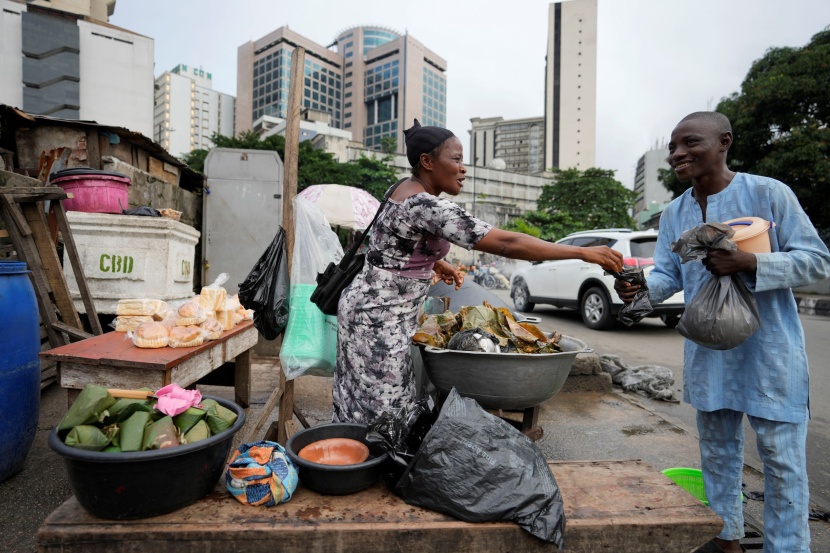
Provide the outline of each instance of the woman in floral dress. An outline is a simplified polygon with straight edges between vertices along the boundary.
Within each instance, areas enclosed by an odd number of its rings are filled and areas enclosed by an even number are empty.
[[[622,270],[622,254],[604,246],[585,248],[554,244],[522,234],[501,230],[473,216],[439,194],[457,195],[462,189],[465,172],[462,142],[448,130],[436,127],[423,127],[416,121],[413,127],[405,131],[407,154],[413,175],[394,190],[371,232],[366,261],[362,270],[342,293],[338,307],[338,345],[333,387],[333,421],[371,424],[383,411],[403,407],[415,401],[415,385],[409,346],[416,329],[419,309],[427,294],[433,275],[459,288],[464,275],[442,259],[452,244],[510,258],[537,261],[574,258],[598,264],[609,271]]]

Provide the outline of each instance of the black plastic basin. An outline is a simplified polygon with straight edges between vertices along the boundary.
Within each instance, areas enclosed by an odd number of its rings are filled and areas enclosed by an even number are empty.
[[[299,478],[303,485],[319,493],[333,495],[343,495],[355,493],[372,485],[379,479],[383,465],[389,456],[379,445],[366,440],[367,425],[352,423],[329,423],[302,430],[287,440],[286,449],[289,458],[298,466]],[[369,449],[369,458],[362,463],[349,465],[327,465],[310,462],[298,456],[299,451],[304,447],[314,442],[331,438],[350,438],[364,443]]]
[[[235,433],[244,425],[245,411],[235,403],[212,396],[215,401],[237,414],[237,420],[230,428],[212,437],[190,444],[158,450],[136,452],[106,453],[82,450],[65,445],[57,435],[57,428],[53,429],[48,438],[48,445],[65,460],[70,486],[81,507],[99,518],[120,520],[146,518],[171,512],[193,503],[212,491],[223,472]]]

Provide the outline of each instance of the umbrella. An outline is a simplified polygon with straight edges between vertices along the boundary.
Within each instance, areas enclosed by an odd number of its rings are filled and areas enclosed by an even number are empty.
[[[363,230],[370,224],[380,205],[379,201],[366,191],[353,187],[335,184],[320,184],[309,186],[297,195],[314,203],[324,212],[327,220],[331,226],[348,228],[356,230]]]

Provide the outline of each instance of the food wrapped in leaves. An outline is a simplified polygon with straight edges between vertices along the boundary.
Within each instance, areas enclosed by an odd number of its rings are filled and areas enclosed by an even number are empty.
[[[90,451],[100,451],[109,445],[118,428],[113,426],[107,428],[107,433],[96,427],[91,425],[79,425],[72,428],[68,433],[64,442],[67,446]]]
[[[194,407],[190,407],[185,411],[173,417],[174,424],[176,425],[179,430],[181,435],[185,434],[199,422],[204,419],[206,413],[204,410]]]
[[[237,417],[236,413],[220,405],[215,400],[207,399],[202,401],[201,405],[206,413],[205,420],[213,435],[217,434],[229,428],[236,421]]]
[[[70,407],[66,414],[58,425],[58,434],[65,436],[68,431],[80,425],[88,425],[100,421],[106,414],[108,408],[115,404],[116,400],[109,393],[105,387],[93,385],[86,385]]]
[[[144,436],[143,449],[147,450],[152,449],[162,449],[179,446],[178,430],[173,422],[172,417],[166,416],[149,425],[144,432]]]
[[[417,344],[426,345],[442,348],[446,347],[448,336],[451,336],[459,330],[458,323],[455,315],[449,310],[444,313],[438,314],[425,315],[422,319],[420,327],[413,338],[413,342]]]
[[[119,443],[121,450],[126,452],[141,451],[144,444],[144,439],[145,429],[150,420],[150,411],[136,411],[127,419],[121,425],[121,429],[119,435]]]
[[[196,442],[207,438],[211,436],[210,430],[207,424],[204,420],[199,420],[184,436],[182,440],[182,445]]]

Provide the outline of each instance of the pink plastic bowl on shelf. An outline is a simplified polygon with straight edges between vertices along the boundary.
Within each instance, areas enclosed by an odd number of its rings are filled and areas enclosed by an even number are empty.
[[[63,201],[64,208],[68,211],[77,211],[99,213],[122,213],[122,206],[128,207],[128,188],[131,184],[130,178],[120,173],[102,171],[84,167],[76,167],[55,173],[50,180],[51,184],[58,186],[68,193],[72,193],[74,197]]]

